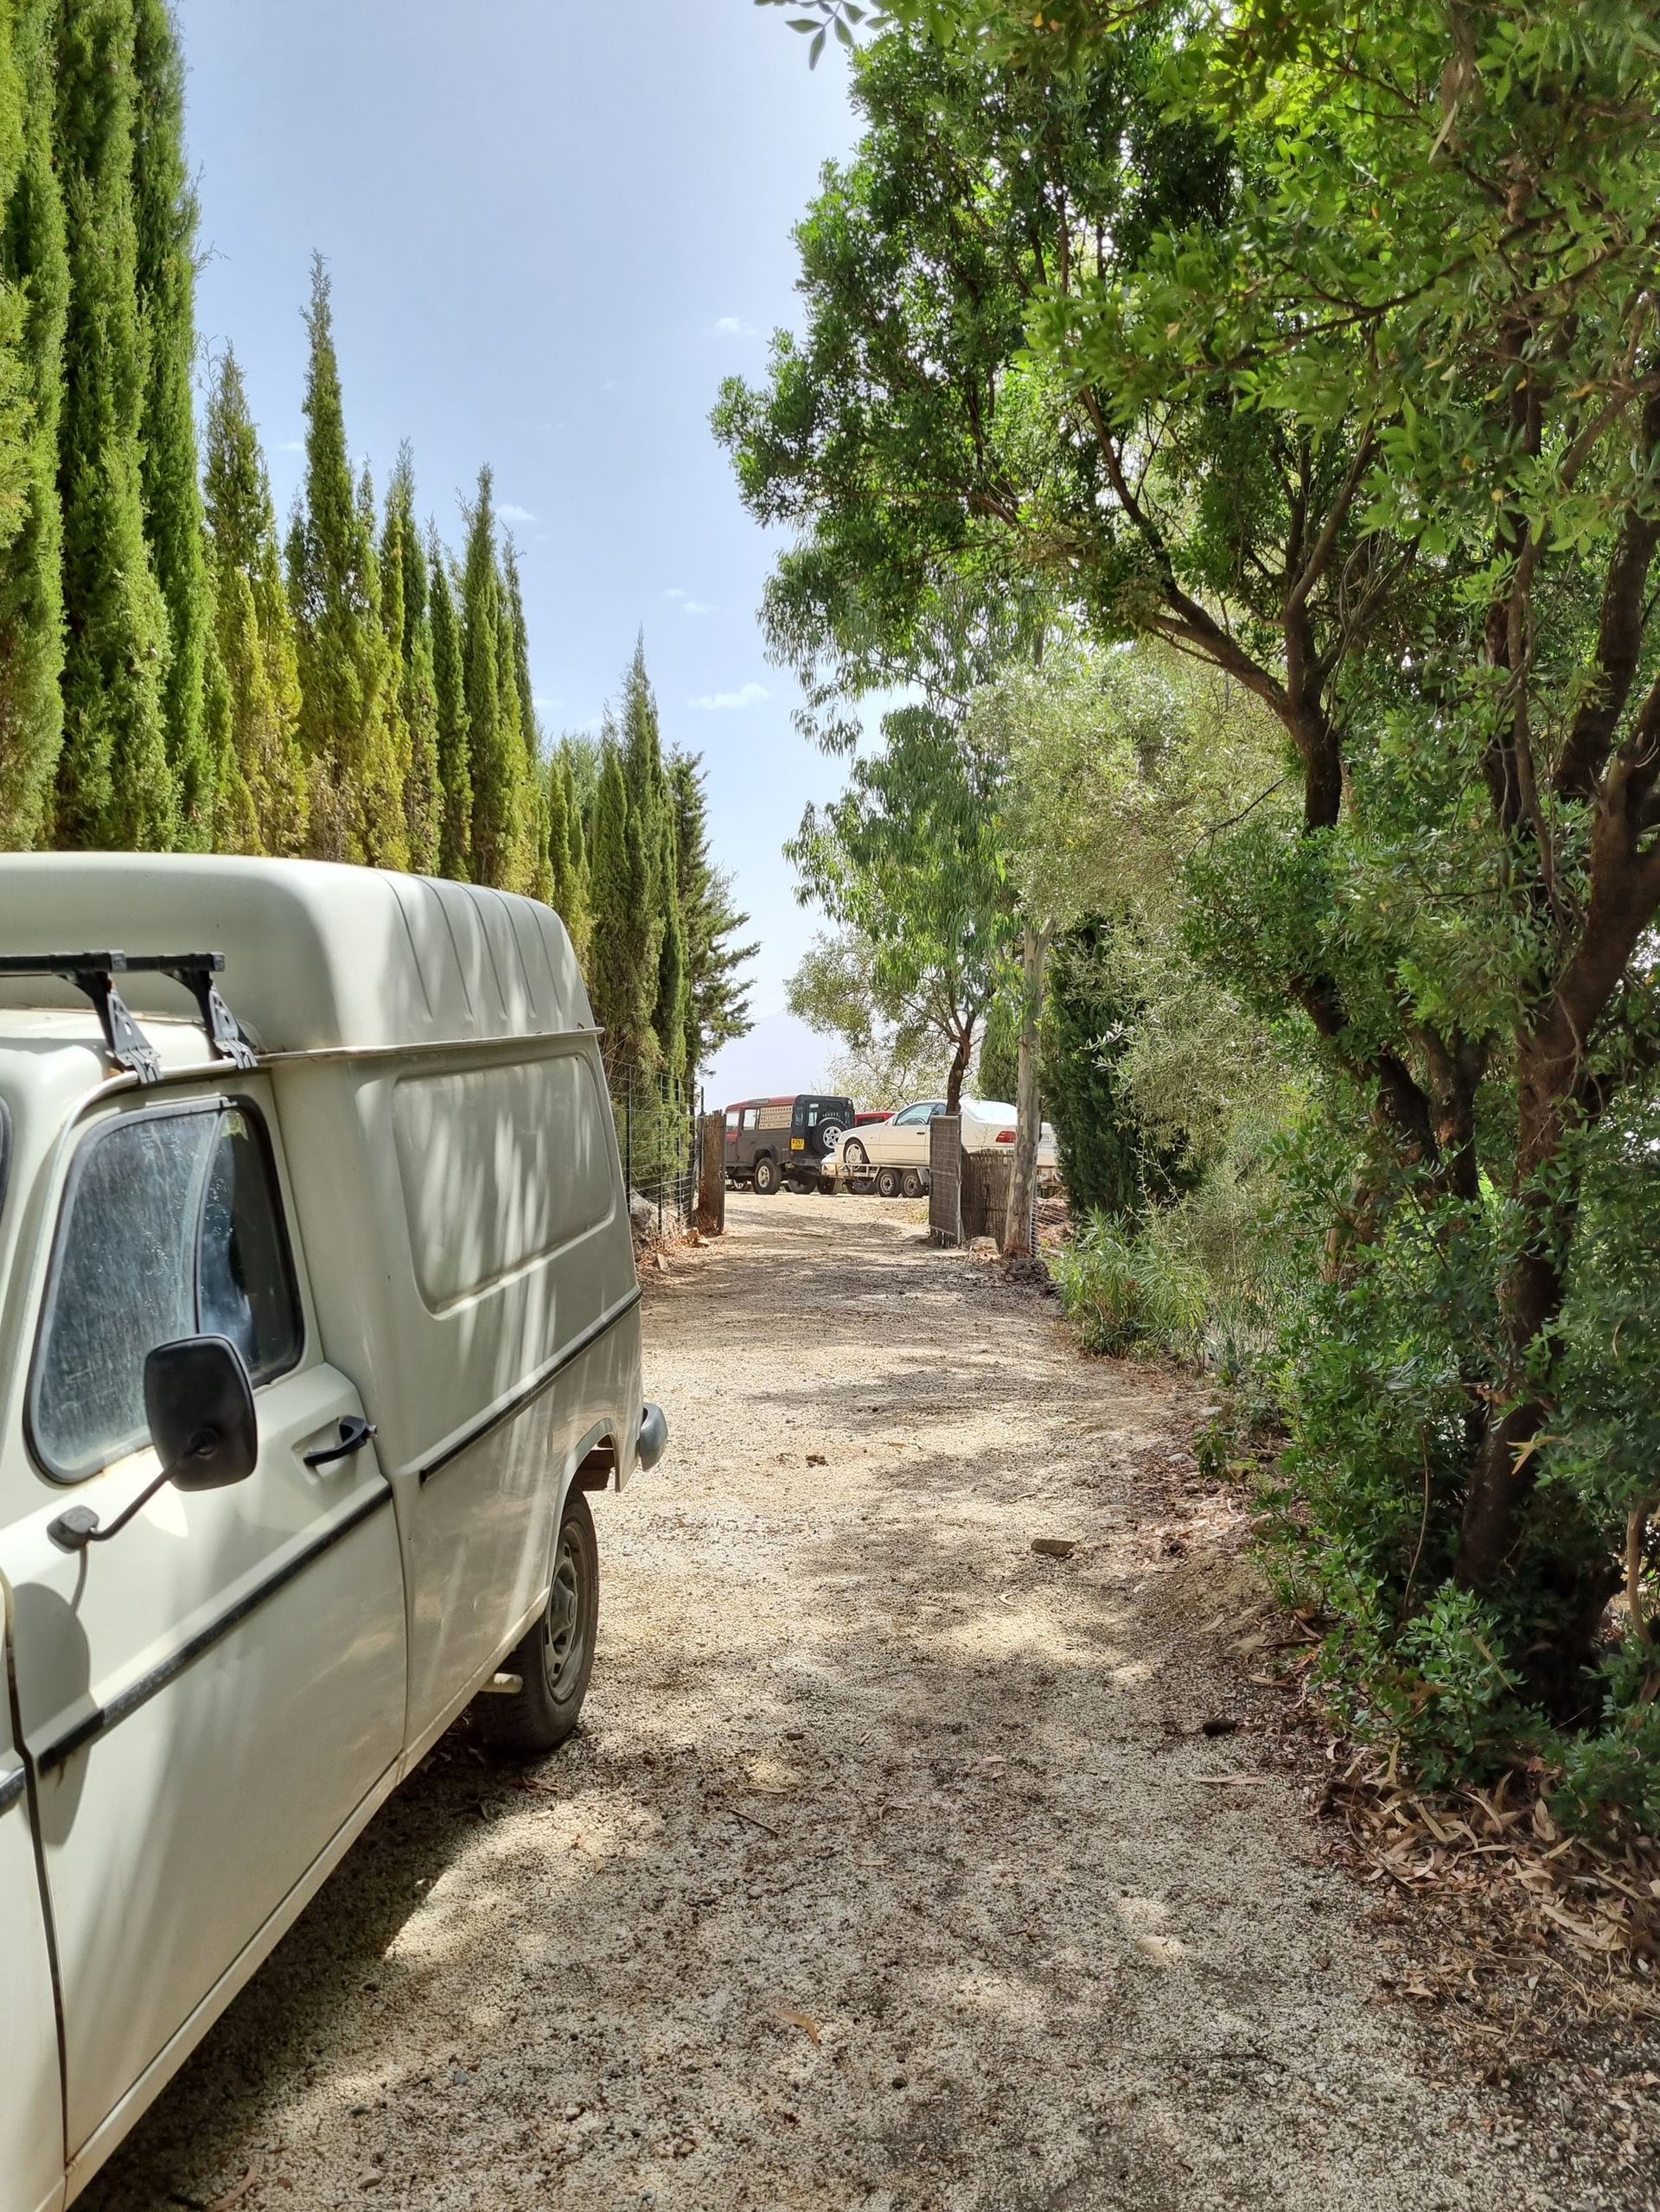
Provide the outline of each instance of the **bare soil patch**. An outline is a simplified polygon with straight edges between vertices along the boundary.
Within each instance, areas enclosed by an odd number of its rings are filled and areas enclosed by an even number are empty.
[[[523,1774],[493,1767],[459,1727],[391,1805],[85,2202],[101,2212],[169,2204],[445,2207],[860,2208],[870,2212],[1168,2212],[1183,2208],[1515,2208],[1626,2203],[1519,2137],[1498,2090],[1460,2070],[1433,2079],[1418,2016],[1393,2002],[1367,1890],[1325,1863],[1252,1668],[1272,1633],[1228,1502],[1187,1488],[1198,1386],[1079,1355],[1048,1304],[965,1257],[929,1250],[917,1209],[863,1200],[732,1196],[723,1243],[673,1256],[648,1289],[648,1378],[672,1424],[664,1465],[601,1507],[602,1645],[583,1732],[561,1756]]]

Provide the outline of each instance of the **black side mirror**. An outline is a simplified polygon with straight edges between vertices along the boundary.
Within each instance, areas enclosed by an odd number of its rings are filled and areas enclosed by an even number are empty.
[[[168,1478],[182,1491],[208,1490],[239,1482],[252,1473],[258,1458],[258,1426],[251,1382],[241,1354],[228,1339],[216,1335],[179,1339],[152,1348],[144,1363],[144,1400],[151,1438]]]
[[[250,1379],[239,1350],[225,1336],[204,1335],[178,1339],[152,1348],[144,1363],[144,1399],[151,1438],[161,1463],[161,1472],[107,1527],[100,1526],[97,1514],[85,1506],[72,1507],[49,1524],[48,1534],[62,1549],[73,1551],[114,1538],[155,1493],[169,1482],[186,1492],[212,1489],[237,1483],[253,1473],[258,1457],[258,1424]]]

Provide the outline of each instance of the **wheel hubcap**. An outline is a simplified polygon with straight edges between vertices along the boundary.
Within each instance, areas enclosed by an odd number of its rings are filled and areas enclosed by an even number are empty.
[[[549,1686],[557,1689],[565,1675],[579,1668],[583,1649],[580,1593],[580,1562],[569,1532],[562,1535],[552,1593],[546,1619],[546,1647],[545,1659]]]

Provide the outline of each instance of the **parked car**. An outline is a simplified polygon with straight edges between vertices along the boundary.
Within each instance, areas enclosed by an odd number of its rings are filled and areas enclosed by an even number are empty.
[[[846,1134],[836,1151],[835,1171],[850,1178],[873,1176],[878,1195],[914,1197],[927,1189],[931,1121],[947,1111],[945,1100],[926,1100],[906,1106],[881,1125],[859,1127]],[[1014,1106],[999,1102],[962,1100],[960,1107],[962,1147],[972,1151],[1016,1143],[1018,1116]],[[1058,1173],[1058,1151],[1052,1125],[1042,1124],[1038,1156],[1038,1173],[1046,1176]]]
[[[772,1195],[784,1183],[798,1192],[817,1189],[842,1134],[856,1119],[852,1100],[818,1093],[741,1101],[725,1108],[725,1155],[727,1182],[733,1187],[752,1187],[759,1195]]]
[[[878,1195],[916,1196],[925,1188],[929,1142],[929,1124],[946,1109],[945,1100],[915,1101],[895,1112],[885,1122],[864,1124],[843,1136],[834,1155],[837,1171],[852,1179],[873,1176]]]
[[[593,1662],[599,1567],[588,1495],[656,1462],[667,1440],[662,1412],[642,1401],[638,1297],[626,1199],[592,1016],[565,928],[546,907],[485,889],[313,863],[46,854],[0,860],[0,1585],[10,1701],[0,1699],[0,1946],[8,1984],[0,2068],[0,2212],[45,2212],[73,2200],[296,1917],[393,1789],[475,1696],[486,1734],[512,1753],[545,1752],[575,1727]]]

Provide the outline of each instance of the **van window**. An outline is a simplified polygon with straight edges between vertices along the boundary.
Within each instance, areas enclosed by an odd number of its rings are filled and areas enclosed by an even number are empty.
[[[544,1259],[609,1219],[616,1200],[607,1117],[589,1061],[577,1055],[561,1055],[438,1074],[405,1077],[396,1087],[393,1120],[416,1278],[425,1304],[436,1313]]]
[[[145,1111],[105,1124],[86,1138],[74,1163],[60,1226],[32,1384],[30,1428],[35,1449],[48,1470],[61,1480],[81,1479],[148,1441],[143,1389],[144,1358],[154,1346],[196,1333],[224,1334],[239,1348],[256,1386],[291,1367],[302,1350],[302,1321],[264,1131],[250,1109],[206,1107]]]

